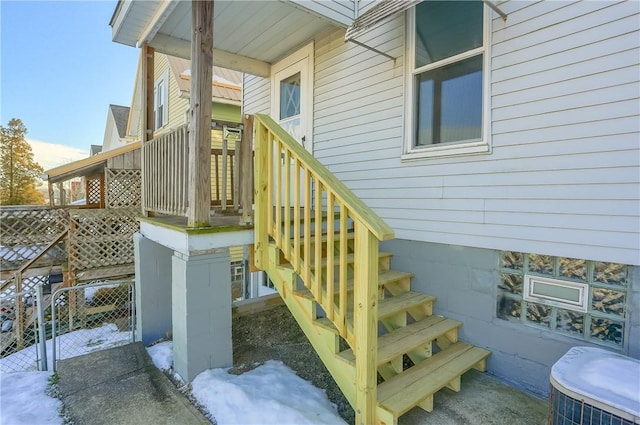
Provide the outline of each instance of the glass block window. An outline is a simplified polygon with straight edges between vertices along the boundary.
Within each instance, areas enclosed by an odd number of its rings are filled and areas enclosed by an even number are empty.
[[[622,347],[624,343],[624,332],[628,294],[628,266],[620,264],[515,252],[500,252],[497,306],[497,317],[506,320],[518,322],[592,342]],[[526,275],[579,283],[588,285],[588,303],[586,312],[582,312],[547,304],[543,301],[536,302],[526,301],[523,297],[523,283]]]

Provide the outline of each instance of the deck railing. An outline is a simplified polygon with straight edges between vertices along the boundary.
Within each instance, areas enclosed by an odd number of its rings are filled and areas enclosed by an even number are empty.
[[[269,264],[267,246],[271,238],[321,306],[340,334],[354,350],[356,361],[356,403],[364,418],[375,418],[376,394],[376,362],[378,319],[377,309],[378,291],[378,256],[379,242],[393,238],[393,230],[286,132],[267,115],[256,114],[255,119],[255,242],[256,266],[265,269]],[[353,296],[349,295],[348,280],[353,280]],[[350,251],[349,242],[352,237],[354,242]],[[325,256],[323,245],[327,247]]]
[[[181,216],[186,216],[188,203],[187,198],[188,164],[188,126],[184,125],[169,133],[158,137],[144,143],[142,149],[142,205],[143,211],[150,211],[163,214]]]
[[[158,137],[144,143],[143,147],[142,182],[142,197],[143,211],[178,216],[186,216],[188,205],[188,171],[190,165],[188,161],[188,126],[184,125],[169,133]],[[247,190],[251,192],[252,181],[242,175],[249,167],[242,167],[243,156],[239,155],[241,141],[232,141],[222,138],[211,150],[211,206],[218,207],[223,210],[232,209],[236,211],[242,208],[240,196],[242,191],[241,185],[246,184],[250,186]],[[252,161],[252,156],[248,155],[248,161]],[[248,210],[252,209],[249,203]]]

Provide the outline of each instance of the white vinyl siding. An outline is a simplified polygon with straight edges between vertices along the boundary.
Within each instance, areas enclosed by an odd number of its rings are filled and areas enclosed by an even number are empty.
[[[270,82],[269,78],[265,78],[244,74],[243,77],[243,107],[243,114],[256,114],[254,113],[270,114],[271,107],[270,96]]]
[[[488,155],[447,157],[405,162],[400,161],[405,136],[404,97],[404,16],[399,16],[372,29],[362,41],[397,58],[396,62],[351,43],[345,43],[343,30],[316,39],[314,101],[314,155],[393,227],[397,238],[411,240],[640,265],[640,75],[640,4],[636,2],[552,2],[508,1],[499,6],[508,16],[506,23],[493,12],[490,45],[491,65],[490,95],[492,152]],[[263,78],[245,77],[245,113],[269,112],[269,82]]]
[[[499,7],[509,15],[506,23],[492,11],[490,90],[492,154],[401,162],[404,126],[404,18],[400,16],[370,31],[367,43],[398,58],[395,62],[343,40],[343,31],[316,40],[314,111],[314,155],[393,227],[397,238],[411,240],[640,265],[640,77],[638,73],[640,58],[639,2],[504,2]]]

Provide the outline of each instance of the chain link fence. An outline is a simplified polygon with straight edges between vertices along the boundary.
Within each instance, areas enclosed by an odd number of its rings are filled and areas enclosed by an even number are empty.
[[[46,294],[47,286],[40,283],[34,287],[17,294],[5,294],[0,297],[0,341],[1,345],[0,366],[0,373],[46,370],[55,370],[55,361],[133,342],[134,338],[135,314],[134,284],[132,280],[120,280],[118,281],[104,281],[54,290],[52,294]]]
[[[55,361],[133,342],[135,321],[134,308],[135,304],[134,293],[134,281],[126,281],[104,281],[60,289],[54,292],[53,299],[52,319],[53,327],[53,369],[55,372]]]
[[[0,344],[1,348],[0,363],[0,373],[43,370],[40,363],[41,343],[41,336],[37,314],[38,308],[38,298],[35,288],[15,294],[7,294],[0,296]],[[23,323],[18,323],[21,316]],[[22,310],[22,315],[16,313]]]

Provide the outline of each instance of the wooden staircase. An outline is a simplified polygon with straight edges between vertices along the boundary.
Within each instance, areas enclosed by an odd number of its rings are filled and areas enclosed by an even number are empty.
[[[432,314],[435,297],[411,291],[412,274],[390,269],[392,254],[379,251],[379,241],[391,239],[394,233],[389,227],[268,117],[256,115],[256,168],[255,255],[256,265],[266,271],[291,312],[355,411],[357,424],[396,424],[400,415],[417,406],[429,412],[433,410],[434,393],[445,387],[459,392],[461,375],[473,367],[484,372],[489,351],[458,341],[459,322]],[[284,158],[283,164],[293,163],[294,167],[282,166],[271,158]]]

